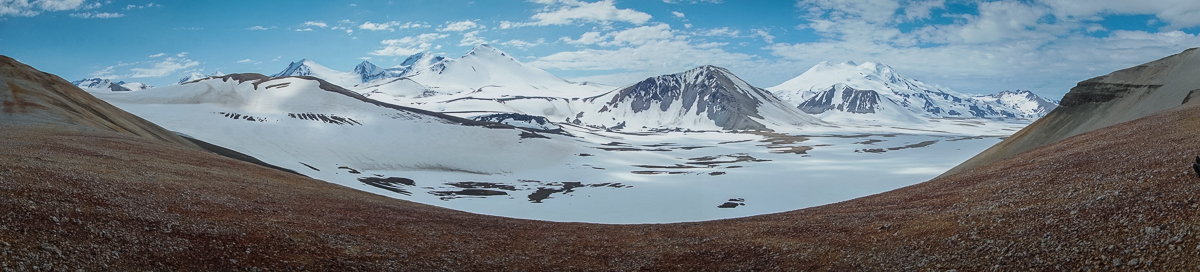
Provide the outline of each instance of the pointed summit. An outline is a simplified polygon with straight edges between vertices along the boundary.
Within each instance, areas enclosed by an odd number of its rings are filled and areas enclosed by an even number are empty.
[[[357,73],[344,72],[333,70],[308,59],[303,59],[289,64],[289,66],[282,71],[270,76],[273,77],[304,76],[311,76],[323,79],[333,84],[348,88],[358,84],[363,83],[363,77]]]
[[[361,82],[368,82],[377,79],[382,78],[389,77],[388,71],[373,64],[368,61],[364,61],[362,62],[354,68],[353,73],[357,74],[361,77]]]
[[[603,97],[597,98],[608,100],[595,116],[585,121],[597,123],[612,127],[624,126],[628,127],[671,128],[742,130],[749,129],[760,130],[783,127],[819,124],[819,120],[800,112],[764,90],[748,84],[724,68],[710,65],[705,65],[680,73],[653,77],[610,93],[611,98]]]

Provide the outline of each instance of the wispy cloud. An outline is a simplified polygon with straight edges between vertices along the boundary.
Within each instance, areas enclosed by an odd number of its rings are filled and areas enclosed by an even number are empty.
[[[70,17],[86,19],[103,19],[118,18],[126,16],[120,13],[99,13],[85,12],[83,13],[73,13],[69,14]]]
[[[486,43],[488,42],[478,35],[480,31],[472,31],[463,34],[463,38],[460,41],[459,46],[473,46]]]
[[[244,60],[240,60],[235,63],[248,63],[253,61],[250,59],[242,59]]]
[[[267,30],[276,28],[276,26],[272,26],[268,27],[260,26],[256,25],[245,29],[248,30]]]
[[[141,9],[157,7],[164,7],[160,4],[152,3],[147,3],[149,4],[141,5],[136,5],[132,4],[128,5],[124,8],[126,10]]]
[[[373,23],[368,21],[358,26],[359,29],[375,31],[381,31],[385,30],[390,31],[394,31],[397,29],[404,29],[422,27],[429,27],[421,23],[411,22],[401,22],[393,21],[381,23]]]
[[[170,75],[176,71],[200,65],[199,62],[185,58],[169,57],[161,61],[155,62],[151,68],[133,68],[129,69],[134,73],[129,77],[134,78],[155,78],[164,77]]]
[[[321,21],[306,21],[301,25],[314,27],[325,28],[329,26],[325,23]]]
[[[148,57],[153,58],[154,58],[166,56],[166,53],[159,53],[157,54],[151,55]]]
[[[481,27],[480,25],[472,21],[468,20],[456,22],[447,22],[445,26],[438,31],[459,31],[459,32]]]

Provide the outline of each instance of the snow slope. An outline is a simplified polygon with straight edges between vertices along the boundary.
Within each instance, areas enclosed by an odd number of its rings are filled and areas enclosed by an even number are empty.
[[[572,154],[574,147],[560,139],[564,136],[538,134],[503,125],[480,122],[380,103],[312,77],[269,78],[256,74],[235,74],[226,77],[207,79],[187,84],[169,86],[141,92],[116,94],[96,94],[102,99],[174,131],[256,157],[260,160],[315,177],[331,176],[339,166],[361,170],[417,170],[458,171],[474,173],[503,173],[547,165]]]

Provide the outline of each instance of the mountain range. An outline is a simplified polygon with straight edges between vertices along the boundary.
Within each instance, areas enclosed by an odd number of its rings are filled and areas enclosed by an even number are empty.
[[[849,62],[836,64],[823,62],[816,65],[797,77],[768,89],[781,98],[805,112],[827,121],[847,123],[873,122],[894,123],[921,123],[932,118],[1016,118],[1035,119],[1047,113],[1057,106],[1054,102],[1037,96],[1028,91],[1014,92],[1005,91],[997,94],[981,96],[966,95],[934,84],[929,84],[900,75],[891,67],[881,63],[867,62],[860,64]]]
[[[591,83],[577,83],[561,79],[543,70],[525,65],[508,54],[484,43],[459,58],[437,57],[422,53],[411,56],[397,67],[383,69],[365,60],[349,72],[336,71],[306,59],[295,62],[271,77],[296,76],[313,76],[383,102],[467,117],[484,113],[513,113],[544,117],[555,122],[566,122],[597,127],[639,130],[646,129],[787,129],[817,124],[836,125],[887,124],[899,126],[921,126],[940,118],[1037,119],[1057,106],[1054,101],[1041,98],[1028,91],[1007,91],[992,95],[972,96],[904,77],[887,65],[870,62],[861,65],[820,63],[798,77],[766,90],[748,85],[724,68],[705,66],[681,73],[650,78],[620,88]]]

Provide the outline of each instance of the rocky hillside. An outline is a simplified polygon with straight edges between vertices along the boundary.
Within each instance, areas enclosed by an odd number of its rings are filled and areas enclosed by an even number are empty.
[[[1081,82],[1063,97],[1060,106],[1012,136],[949,171],[953,173],[995,161],[1082,133],[1147,116],[1179,105],[1189,100],[1200,88],[1200,54],[1200,50],[1193,48],[1178,54]]]

